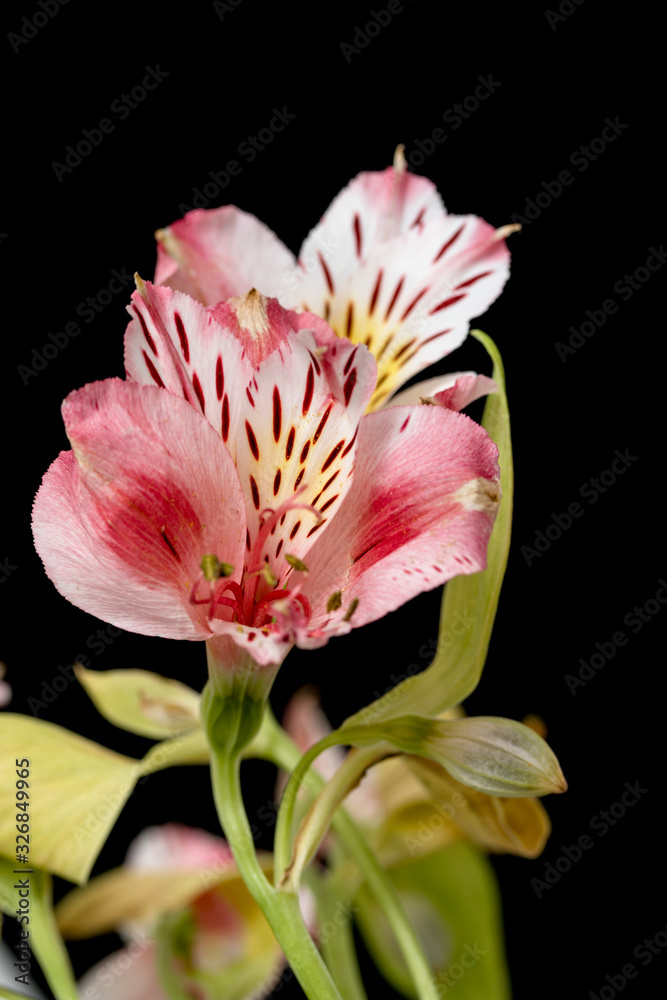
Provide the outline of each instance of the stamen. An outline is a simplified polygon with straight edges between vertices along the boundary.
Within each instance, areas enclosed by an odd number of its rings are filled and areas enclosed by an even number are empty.
[[[359,599],[355,598],[351,603],[346,613],[343,618],[343,622],[348,622],[351,618],[356,610],[359,603]]]
[[[297,571],[308,574],[308,568],[306,564],[300,559],[296,556],[291,554],[286,554],[284,558],[291,567]]]
[[[276,509],[267,508],[260,512],[260,527],[253,545],[248,562],[251,574],[261,568],[261,556],[262,550],[274,524],[278,522],[282,516],[293,510],[301,509],[310,511],[316,516],[318,525],[323,519],[321,513],[315,508],[309,504],[295,502],[297,497],[306,490],[307,486],[303,484],[295,493],[293,497],[289,498]],[[267,519],[263,521],[264,515],[268,515]]]
[[[205,554],[202,558],[200,565],[206,580],[211,581],[224,577],[231,577],[234,571],[234,567],[229,563],[221,562],[215,554]]]
[[[327,612],[330,613],[337,610],[341,607],[342,603],[342,596],[341,591],[335,591],[329,598],[327,602]]]

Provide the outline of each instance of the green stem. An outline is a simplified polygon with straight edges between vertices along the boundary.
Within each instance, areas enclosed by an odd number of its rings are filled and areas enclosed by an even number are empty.
[[[53,912],[51,880],[46,872],[35,872],[33,877],[35,890],[32,901],[32,944],[41,969],[56,1000],[77,1000],[78,994],[75,978],[67,951],[57,926]]]
[[[357,785],[367,769],[388,755],[386,749],[351,750],[331,780],[327,782],[302,822],[294,845],[290,863],[280,881],[276,880],[276,884],[287,891],[296,891],[300,882],[303,871],[315,854],[333,820],[338,808],[353,788]]]
[[[360,973],[353,932],[353,914],[344,901],[349,893],[345,884],[341,884],[338,879],[333,880],[329,877],[321,877],[309,884],[317,898],[320,929],[320,946],[326,962],[342,995],[348,1000],[368,1000]]]
[[[440,994],[431,972],[430,966],[422,947],[406,915],[396,888],[368,845],[363,834],[343,808],[338,808],[333,820],[333,826],[349,854],[354,860],[382,908],[392,928],[413,981],[419,1000],[440,1000]],[[263,756],[286,771],[303,771],[301,753],[267,710],[264,722]],[[326,782],[312,770],[304,783],[307,788],[321,789]],[[287,803],[289,809],[293,811],[293,801]],[[311,756],[314,748],[305,756]],[[318,746],[322,748],[322,740]]]
[[[272,741],[267,744],[270,755],[272,745],[278,745],[284,756],[289,756],[290,764],[277,764],[292,772],[282,797],[277,819],[274,843],[275,885],[280,883],[292,859],[292,837],[294,813],[299,790],[303,787],[316,793],[322,788],[323,782],[315,772],[310,770],[311,763],[323,752],[338,743],[336,735],[332,734],[317,742],[302,757],[298,752],[277,722],[273,719]],[[265,726],[268,720],[268,710],[265,719]]]
[[[252,833],[243,802],[240,783],[240,761],[238,755],[212,752],[211,770],[214,797],[220,821],[235,858],[240,873],[247,887],[264,913],[296,976],[309,1000],[342,1000],[332,978],[303,921],[297,895],[292,893],[278,893],[264,875],[256,855]]]

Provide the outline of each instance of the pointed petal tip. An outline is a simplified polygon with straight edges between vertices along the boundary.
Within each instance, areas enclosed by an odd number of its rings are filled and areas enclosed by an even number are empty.
[[[509,224],[502,226],[495,230],[494,239],[497,240],[505,239],[513,233],[521,230],[522,228],[521,224],[515,223],[517,224]]]
[[[253,287],[249,292],[242,296],[229,298],[229,301],[235,311],[240,327],[256,336],[264,334],[268,331],[269,325],[267,310],[268,299]]]
[[[393,167],[396,173],[400,175],[404,174],[408,170],[404,153],[405,149],[405,144],[400,143],[397,146],[394,154]]]
[[[142,298],[146,298],[146,283],[141,277],[138,272],[134,273],[135,286]]]
[[[554,794],[561,794],[567,791],[569,786],[561,770],[559,773],[557,780],[554,783]]]

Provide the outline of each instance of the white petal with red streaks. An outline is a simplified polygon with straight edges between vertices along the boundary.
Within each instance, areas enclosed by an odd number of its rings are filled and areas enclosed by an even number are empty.
[[[247,504],[249,537],[253,544],[260,528],[260,514],[268,508],[275,510],[290,504],[316,507],[322,517],[307,509],[286,510],[255,556],[255,563],[269,562],[280,587],[293,572],[285,560],[286,553],[304,559],[318,532],[326,530],[349,488],[354,459],[356,432],[375,385],[376,366],[372,355],[363,347],[335,337],[331,331],[301,329],[296,333],[260,365],[242,401],[236,461]],[[308,313],[300,316],[307,326]]]
[[[173,638],[202,639],[211,634],[206,621],[207,605],[194,606],[189,600],[203,554],[212,553],[235,567],[238,578],[242,569],[245,531],[244,499],[230,454],[200,413],[163,389],[113,379],[86,386],[65,399],[63,415],[73,451],[62,452],[47,472],[34,503],[33,526],[36,547],[56,588],[75,605],[123,629]]]
[[[248,652],[256,663],[263,667],[273,664],[281,664],[294,643],[293,637],[272,626],[259,628],[213,619],[209,622],[211,628],[217,635],[230,637],[236,645]]]
[[[163,284],[186,293],[206,305],[213,305],[228,297],[242,295],[254,287],[266,295],[278,296],[293,270],[295,262],[293,255],[267,226],[254,216],[232,205],[209,210],[196,209],[157,234],[160,243],[154,283]]]
[[[125,366],[129,378],[142,384],[161,385],[176,395],[187,399],[196,410],[203,413],[228,446],[234,457],[241,399],[253,373],[251,361],[244,355],[244,343],[230,332],[223,329],[210,312],[188,295],[142,281],[141,290],[134,293],[128,311],[132,317],[125,334]]]
[[[302,249],[300,278],[286,301],[322,315],[338,334],[368,345],[379,360],[378,388],[373,407],[410,377],[459,346],[467,334],[469,319],[481,314],[499,294],[509,274],[509,255],[504,239],[513,227],[497,230],[476,216],[448,216],[430,181],[408,173],[398,175],[392,168],[382,173],[360,175],[337,197]],[[391,192],[402,188],[406,192],[402,200]]]
[[[394,407],[366,416],[360,426],[354,480],[331,532],[324,533],[309,555],[310,573],[304,591],[314,609],[310,625],[332,634],[336,632],[336,618],[325,611],[330,594],[341,591],[343,613],[355,599],[359,602],[350,622],[354,628],[379,618],[426,590],[430,589],[457,575],[473,573],[485,568],[487,545],[500,498],[496,447],[483,429],[467,417],[439,406]]]

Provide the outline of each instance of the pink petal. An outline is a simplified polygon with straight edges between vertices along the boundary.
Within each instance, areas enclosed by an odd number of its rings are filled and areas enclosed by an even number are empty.
[[[187,397],[221,435],[237,465],[248,513],[248,553],[256,540],[264,510],[289,507],[253,559],[253,565],[268,561],[281,587],[292,571],[284,555],[304,556],[314,542],[314,535],[332,518],[348,488],[354,459],[354,437],[375,385],[375,360],[365,347],[337,338],[320,317],[285,310],[277,302],[252,293],[241,299],[230,299],[209,312],[185,295],[147,283],[134,296],[130,312],[135,314],[126,334],[126,366],[129,376],[138,381],[162,384],[174,394]],[[255,641],[253,649],[272,656],[277,651],[267,643],[239,631],[234,637],[242,645]],[[311,504],[323,514],[322,522],[314,512],[300,509]]]
[[[471,372],[458,372],[419,382],[394,396],[386,405],[393,406],[415,405],[425,400],[457,411],[461,410],[474,401],[497,390],[497,385],[491,378]]]
[[[155,944],[140,936],[132,943],[105,958],[90,969],[78,983],[79,997],[99,1000],[169,1000],[160,985],[157,969],[157,958]]]
[[[204,868],[221,868],[234,865],[233,857],[230,849],[224,840],[203,830],[176,823],[169,823],[146,828],[130,843],[124,865],[138,871],[155,871],[184,870]]]
[[[493,379],[483,375],[465,375],[458,378],[454,385],[438,392],[433,395],[433,402],[454,411],[460,411],[476,400],[497,390],[497,385]]]
[[[255,217],[233,206],[225,206],[211,210],[194,209],[182,219],[156,234],[159,241],[155,282],[186,293],[206,305],[213,305],[227,298],[244,294],[251,288],[257,288],[265,295],[278,296],[294,267],[294,257],[269,228]]]
[[[33,527],[36,547],[56,588],[76,606],[120,627],[146,634],[188,639],[205,638],[212,634],[207,624],[207,605],[195,606],[189,600],[203,554],[212,553],[236,567],[238,579],[242,570],[245,529],[244,503],[233,462],[218,435],[189,404],[160,389],[111,379],[86,386],[65,399],[63,415],[73,451],[62,452],[47,472],[34,504]]]
[[[362,173],[336,198],[322,220],[305,242],[300,256],[301,278],[284,300],[323,316],[338,334],[368,345],[378,359],[378,384],[373,409],[405,381],[458,346],[467,335],[469,320],[485,311],[500,292],[509,274],[509,254],[504,239],[512,227],[497,230],[476,216],[448,216],[432,184],[424,178],[390,168],[380,173]]]
[[[486,566],[486,549],[500,497],[496,447],[483,429],[467,417],[438,406],[394,407],[366,416],[361,423],[353,483],[331,531],[324,533],[308,557],[311,571],[304,590],[313,607],[312,628],[320,627],[327,635],[337,631],[337,617],[325,611],[331,593],[342,592],[342,614],[356,598],[360,602],[350,622],[354,628],[379,618],[421,593],[457,575],[477,572]]]

